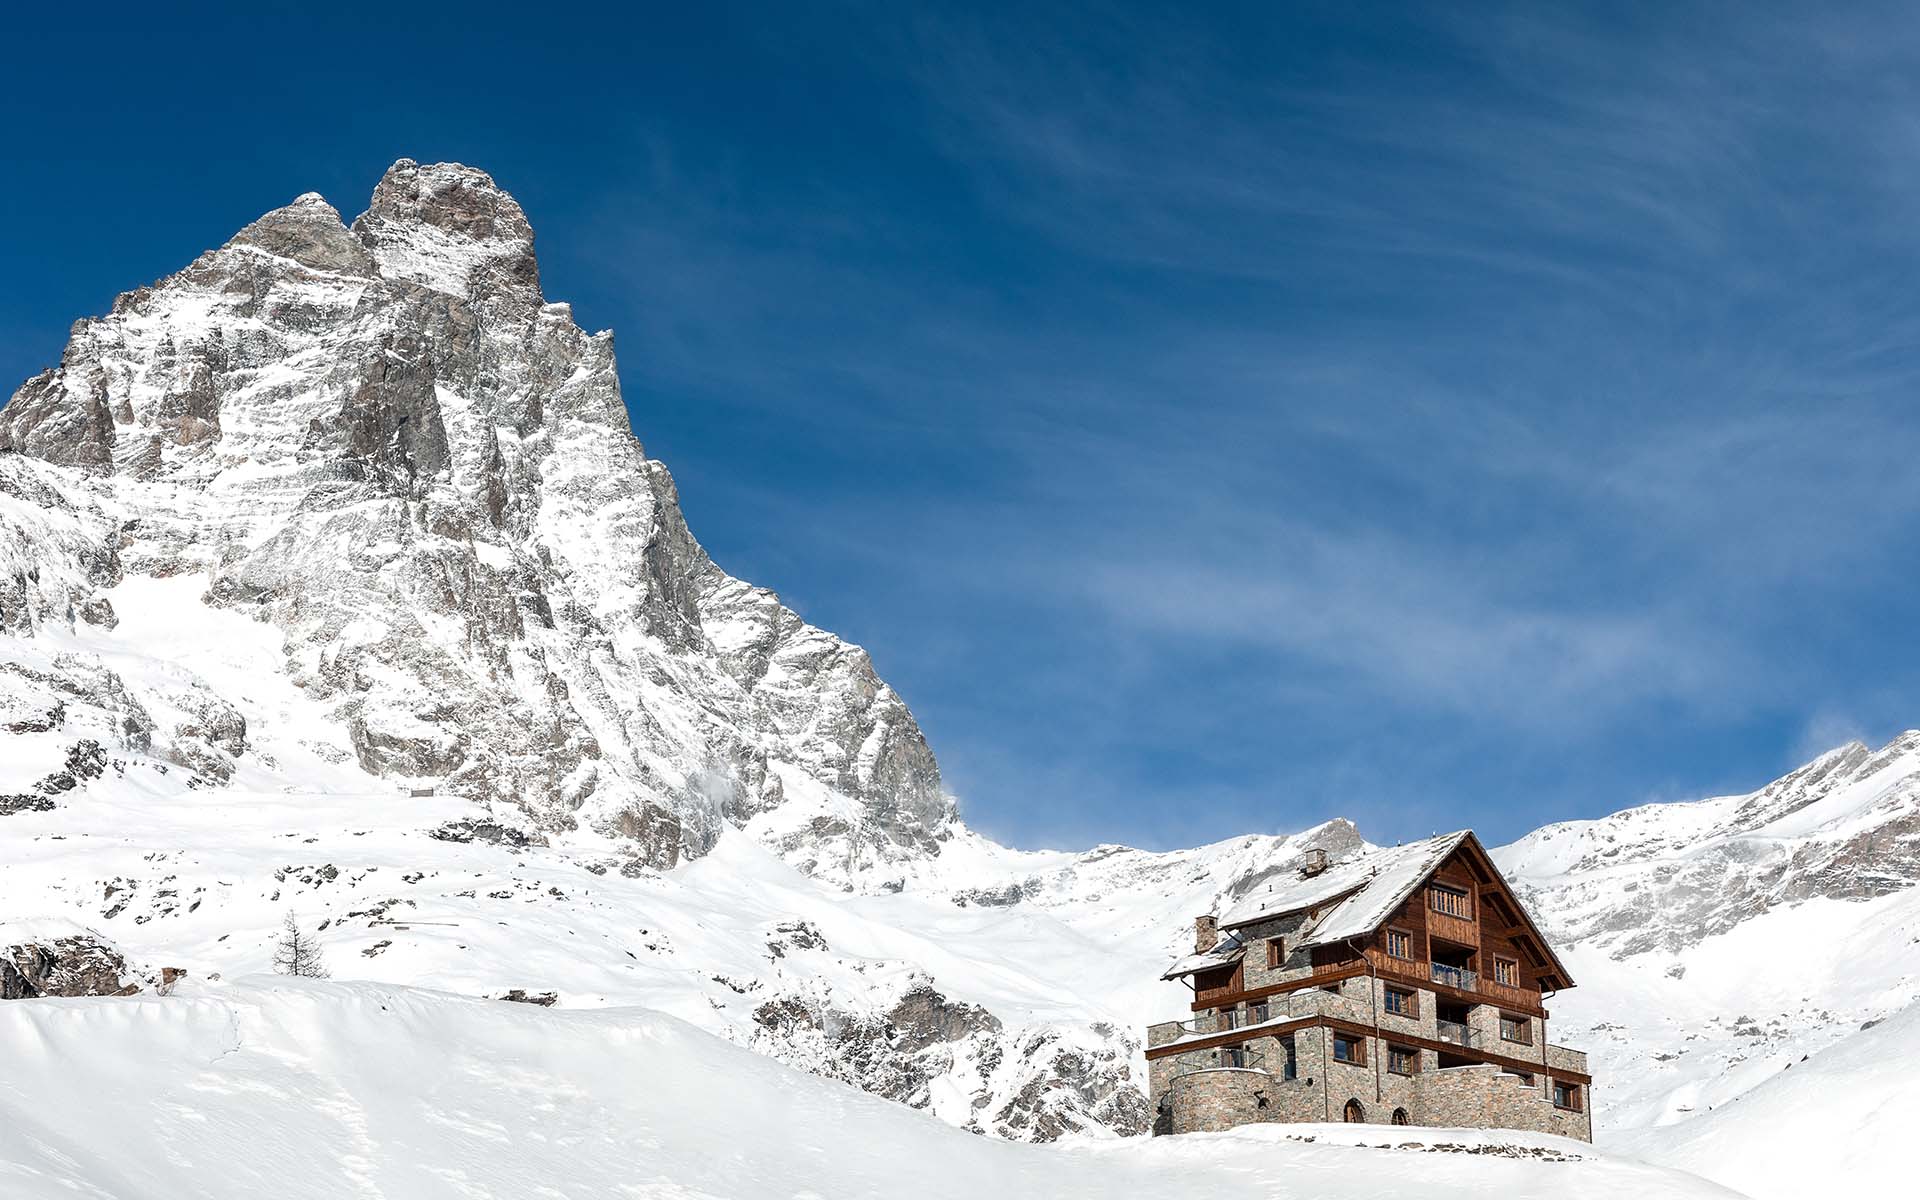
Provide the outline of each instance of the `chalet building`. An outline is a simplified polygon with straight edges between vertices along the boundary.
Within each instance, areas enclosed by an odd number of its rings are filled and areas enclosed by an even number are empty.
[[[1185,980],[1193,990],[1192,1018],[1149,1027],[1147,1055],[1157,1134],[1217,1130],[1254,1122],[1340,1121],[1450,1127],[1498,1127],[1555,1133],[1591,1141],[1590,1096],[1585,1054],[1548,1043],[1546,997],[1574,983],[1473,833],[1465,831],[1331,862],[1318,850],[1259,884],[1222,916],[1197,920],[1195,952],[1173,964],[1162,978]]]

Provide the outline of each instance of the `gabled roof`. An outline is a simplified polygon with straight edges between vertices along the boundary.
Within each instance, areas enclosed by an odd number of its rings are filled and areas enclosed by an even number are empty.
[[[1534,945],[1552,966],[1547,977],[1559,979],[1559,987],[1572,987],[1572,979],[1535,923],[1470,830],[1463,830],[1396,847],[1375,849],[1335,864],[1315,875],[1277,880],[1237,901],[1219,921],[1226,935],[1212,950],[1186,956],[1172,964],[1161,978],[1172,979],[1237,962],[1246,949],[1239,928],[1317,908],[1320,912],[1290,938],[1290,944],[1302,948],[1335,944],[1372,934],[1420,888],[1449,857],[1463,850],[1475,859],[1481,873],[1501,883],[1501,888]]]
[[[1333,865],[1317,875],[1273,883],[1268,889],[1252,893],[1234,905],[1219,922],[1225,930],[1338,902],[1296,937],[1306,944],[1318,944],[1371,933],[1470,835],[1466,830],[1395,847],[1376,849]]]

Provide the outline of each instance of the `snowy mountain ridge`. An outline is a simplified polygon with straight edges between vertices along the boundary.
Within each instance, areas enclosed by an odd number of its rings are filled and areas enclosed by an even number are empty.
[[[1191,941],[1191,919],[1251,896],[1310,847],[1343,856],[1367,845],[1347,821],[1176,851],[1017,852],[979,837],[960,820],[914,718],[863,653],[713,565],[685,525],[669,473],[632,436],[607,334],[588,335],[541,293],[531,228],[516,202],[478,170],[400,161],[352,224],[307,194],[74,331],[60,366],[27,382],[0,412],[0,919],[91,930],[122,949],[145,986],[164,965],[209,988],[268,968],[274,931],[289,908],[319,931],[338,978],[486,996],[553,993],[559,1009],[647,1006],[786,1063],[931,1112],[951,1124],[1020,1141],[1145,1131],[1141,1029],[1185,1011],[1191,995],[1157,976]],[[1887,1041],[1920,994],[1920,733],[1875,750],[1853,743],[1755,792],[1550,825],[1494,852],[1581,985],[1551,1001],[1554,1040],[1593,1052],[1597,1138],[1722,1178],[1775,1143],[1797,1089],[1834,1086],[1816,1067]],[[1890,1086],[1873,1103],[1912,1115],[1912,1102]]]

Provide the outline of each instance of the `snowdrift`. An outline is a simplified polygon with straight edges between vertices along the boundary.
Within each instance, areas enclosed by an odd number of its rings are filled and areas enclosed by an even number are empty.
[[[549,1010],[394,986],[252,979],[136,999],[30,1000],[0,1008],[0,1195],[21,1200],[83,1196],[133,1200],[376,1196],[399,1200],[436,1197],[893,1198],[1099,1197],[1177,1194],[1188,1197],[1609,1197],[1703,1199],[1735,1195],[1709,1183],[1548,1136],[1303,1125],[1173,1139],[1017,1144],[971,1135],[926,1115],[790,1069],[647,1009]]]

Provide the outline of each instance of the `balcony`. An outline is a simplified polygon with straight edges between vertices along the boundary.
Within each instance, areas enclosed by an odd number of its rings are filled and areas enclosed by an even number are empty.
[[[1170,1078],[1202,1071],[1228,1069],[1265,1071],[1265,1056],[1260,1052],[1240,1047],[1220,1047],[1208,1050],[1191,1051],[1174,1057],[1174,1067]]]
[[[1301,1014],[1289,1010],[1306,1007],[1289,997],[1281,996],[1270,1001],[1261,1001],[1222,1011],[1201,1013],[1188,1020],[1159,1023],[1151,1027],[1150,1039],[1154,1045],[1162,1045],[1255,1027]]]
[[[1467,1024],[1445,1020],[1436,1020],[1438,1040],[1466,1048],[1474,1045],[1473,1032]]]
[[[1430,965],[1430,974],[1433,982],[1465,991],[1475,991],[1478,986],[1478,975],[1473,971],[1468,969],[1435,962]]]

